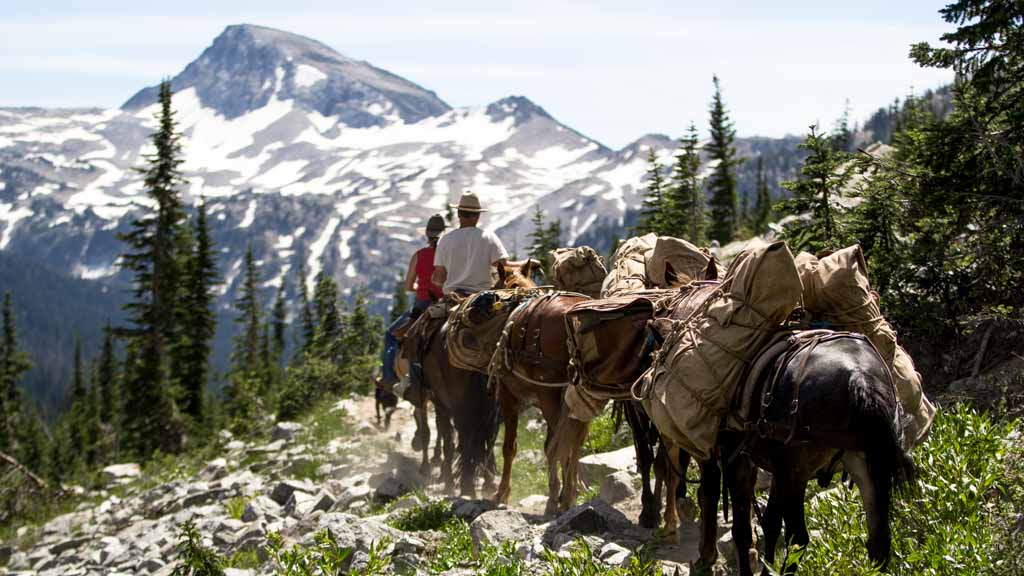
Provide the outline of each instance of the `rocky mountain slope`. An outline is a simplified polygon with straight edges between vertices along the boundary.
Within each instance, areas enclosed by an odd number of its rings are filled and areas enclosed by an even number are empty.
[[[380,311],[409,254],[420,243],[419,230],[428,215],[442,210],[466,189],[475,190],[491,210],[483,224],[499,231],[509,249],[522,254],[527,247],[528,215],[535,204],[562,221],[567,244],[587,233],[601,219],[605,226],[620,224],[626,209],[637,204],[648,148],[659,149],[668,163],[674,143],[666,137],[648,136],[616,152],[562,124],[525,97],[512,96],[481,107],[453,109],[432,92],[367,63],[348,58],[311,39],[261,26],[229,26],[200,56],[173,79],[174,105],[184,140],[186,202],[207,199],[226,282],[222,288],[227,297],[233,294],[246,244],[251,243],[263,266],[267,291],[287,279],[293,294],[297,261],[305,258],[309,278],[326,269],[347,289],[364,285],[377,296]],[[147,203],[136,168],[143,165],[148,135],[155,129],[155,86],[131,96],[120,109],[51,110],[32,108],[0,109],[0,249],[27,256],[54,269],[84,278],[117,278],[115,260],[121,248],[114,234],[126,230],[136,210]],[[781,146],[792,153],[796,141],[753,139],[737,143],[742,156]],[[781,162],[768,165],[773,181],[796,168]]]
[[[372,424],[373,398],[346,399],[306,424],[278,423],[265,442],[242,442],[222,432],[222,457],[158,472],[152,465],[141,473],[135,464],[114,465],[106,469],[107,487],[93,492],[82,492],[78,508],[39,525],[20,528],[15,538],[0,544],[0,562],[12,574],[60,575],[169,574],[178,566],[178,527],[187,520],[194,523],[207,546],[249,568],[232,574],[271,574],[273,568],[264,551],[268,534],[278,531],[288,547],[293,543],[309,546],[316,531],[330,527],[340,545],[355,550],[350,560],[354,566],[366,561],[372,545],[381,546],[393,569],[387,573],[439,573],[427,566],[445,544],[445,535],[436,530],[399,530],[396,520],[407,510],[444,497],[444,487],[419,474],[418,458],[407,448],[415,429],[410,406],[401,404],[389,431]],[[643,542],[653,542],[649,549],[668,574],[688,574],[687,563],[697,556],[698,526],[691,518],[683,518],[679,534],[660,539],[635,524],[640,511],[631,446],[620,452],[584,458],[582,472],[596,490],[585,503],[557,517],[542,515],[545,497],[531,494],[505,510],[481,500],[450,499],[452,515],[467,521],[475,550],[511,541],[526,565],[539,566],[545,549],[567,550],[581,537],[607,565],[625,564]],[[538,450],[523,450],[516,462],[517,471],[546,466]],[[733,556],[727,538],[722,543],[723,563]],[[456,567],[443,573],[470,574],[473,569]],[[542,425],[533,420],[526,428]]]

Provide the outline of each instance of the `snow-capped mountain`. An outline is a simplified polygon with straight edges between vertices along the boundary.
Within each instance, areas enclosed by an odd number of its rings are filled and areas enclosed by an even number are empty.
[[[285,280],[293,293],[297,258],[306,258],[308,281],[323,269],[334,275],[345,289],[366,285],[383,306],[411,252],[421,243],[420,229],[429,215],[442,210],[468,188],[476,192],[490,211],[482,224],[497,231],[510,250],[525,253],[530,211],[539,203],[550,219],[560,218],[568,242],[586,233],[600,216],[603,225],[621,218],[627,207],[637,205],[648,148],[660,149],[667,162],[673,142],[663,137],[646,137],[617,152],[563,125],[525,97],[512,96],[483,107],[453,109],[428,90],[367,63],[348,58],[318,42],[286,32],[250,25],[229,26],[200,56],[172,80],[176,118],[183,135],[186,203],[204,196],[211,212],[214,238],[220,250],[225,295],[232,294],[247,243],[262,262],[267,289]],[[115,235],[127,229],[135,211],[148,202],[138,173],[156,126],[156,86],[135,93],[119,110],[0,108],[0,249],[34,258],[52,268],[85,278],[116,276],[115,260],[122,247]]]

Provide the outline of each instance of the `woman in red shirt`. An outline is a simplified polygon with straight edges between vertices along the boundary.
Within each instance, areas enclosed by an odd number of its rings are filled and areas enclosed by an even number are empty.
[[[410,318],[415,319],[435,301],[443,297],[441,288],[432,283],[431,278],[434,271],[434,254],[438,240],[446,227],[444,218],[438,213],[429,218],[425,232],[429,246],[420,249],[411,257],[405,278],[406,291],[415,292],[415,299],[413,307],[396,320],[386,331],[384,349],[382,355],[382,384],[390,388],[398,379],[394,371],[394,360],[398,347],[398,342],[392,332]]]

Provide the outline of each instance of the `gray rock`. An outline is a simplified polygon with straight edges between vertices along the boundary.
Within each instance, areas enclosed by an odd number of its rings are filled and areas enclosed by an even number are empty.
[[[614,566],[626,567],[633,555],[633,552],[618,544],[613,542],[608,542],[599,551],[598,556],[603,562],[609,565]]]
[[[295,422],[277,422],[271,432],[271,442],[282,440],[290,442],[304,429],[303,425]]]
[[[28,555],[24,552],[18,551],[14,551],[7,562],[5,567],[9,570],[14,571],[28,570],[31,566]]]
[[[589,455],[579,460],[580,477],[589,485],[597,485],[607,476],[619,471],[626,471],[636,475],[635,449],[630,446],[611,452]]]
[[[452,506],[452,514],[456,517],[471,523],[482,514],[497,509],[497,504],[488,500],[472,500],[458,499],[453,501]]]
[[[165,562],[156,558],[151,557],[142,560],[137,566],[137,569],[140,573],[149,574],[155,573],[165,567]]]
[[[262,495],[247,502],[241,518],[242,522],[254,522],[266,517],[277,517],[281,512],[281,508],[275,501],[268,497]]]
[[[543,510],[545,509],[549,498],[547,496],[534,494],[523,498],[518,502],[518,508],[530,511]]]
[[[0,566],[8,564],[8,563],[15,552],[14,546],[4,544],[6,545],[0,545]]]
[[[600,500],[593,501],[574,507],[557,518],[545,531],[545,540],[552,541],[557,533],[571,533],[587,535],[597,535],[612,531],[625,531],[631,528],[631,523],[622,513]]]
[[[415,490],[416,486],[405,482],[395,477],[391,476],[384,479],[378,486],[374,494],[378,500],[386,502],[396,499]]]
[[[216,488],[218,489],[206,490],[192,494],[184,498],[181,502],[181,509],[188,509],[200,506],[205,506],[215,502],[228,499],[231,495],[233,491],[223,488]]]
[[[637,495],[637,491],[633,484],[634,477],[628,471],[619,471],[605,477],[601,484],[599,498],[604,502],[611,505],[617,504],[621,502],[636,499]]]
[[[530,537],[530,526],[521,513],[510,510],[493,510],[480,514],[470,525],[470,534],[472,538],[474,549],[478,552],[487,546],[494,546],[506,541],[513,541],[522,542]]]
[[[74,538],[62,541],[49,547],[49,553],[55,556],[57,556],[69,550],[75,550],[82,546],[82,545],[92,541],[92,538],[88,537],[82,537],[78,538]]]
[[[375,426],[365,421],[357,423],[353,431],[353,435],[358,436],[371,436],[376,434],[377,430]]]
[[[218,480],[227,475],[227,462],[225,458],[217,458],[207,463],[203,470],[199,473],[198,477],[202,480],[209,481]]]
[[[299,491],[310,494],[316,491],[314,486],[310,482],[302,480],[284,480],[275,485],[269,497],[281,506],[285,505],[294,492]]]
[[[141,473],[140,466],[136,463],[122,463],[108,466],[104,468],[102,472],[108,484],[120,484],[128,482],[138,477]]]

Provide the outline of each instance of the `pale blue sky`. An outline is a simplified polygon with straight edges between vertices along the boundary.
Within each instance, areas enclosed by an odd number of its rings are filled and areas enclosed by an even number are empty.
[[[814,121],[831,127],[849,98],[854,119],[860,120],[895,97],[940,85],[952,78],[947,72],[917,68],[906,56],[911,42],[933,41],[950,28],[936,13],[946,2],[930,0],[768,1],[573,1],[567,0],[372,2],[277,0],[217,1],[48,1],[2,0],[0,26],[0,106],[118,106],[138,89],[179,72],[229,24],[245,22],[275,27],[312,37],[351,57],[368,61],[429,88],[453,106],[483,105],[512,93],[527,96],[561,121],[616,149],[650,131],[679,135],[691,120],[705,128],[713,72],[720,76],[727,103],[741,136],[801,133]]]

